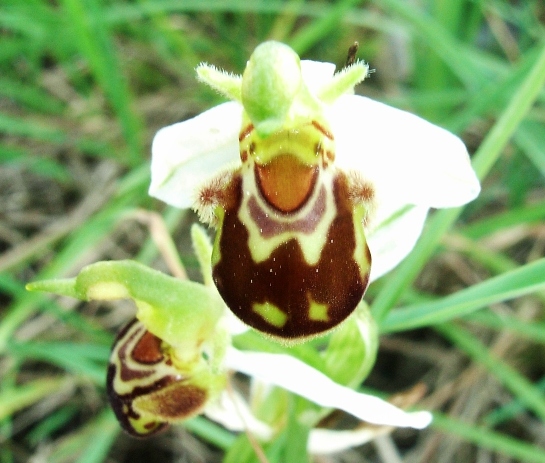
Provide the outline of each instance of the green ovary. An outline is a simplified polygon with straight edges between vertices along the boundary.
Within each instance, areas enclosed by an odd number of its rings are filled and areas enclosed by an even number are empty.
[[[279,328],[283,327],[286,323],[288,317],[283,311],[273,304],[266,302],[262,304],[258,303],[254,303],[252,306],[253,311],[260,315],[267,323],[274,326]]]

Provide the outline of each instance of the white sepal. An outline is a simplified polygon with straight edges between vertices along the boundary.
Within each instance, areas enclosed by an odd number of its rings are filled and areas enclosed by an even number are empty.
[[[367,242],[372,258],[370,281],[374,281],[398,265],[412,250],[422,231],[429,207],[423,206],[405,206],[397,211],[385,205],[381,208],[377,206],[378,215],[373,223],[374,227],[366,234]]]
[[[357,392],[347,387],[337,384],[328,377],[305,363],[289,355],[240,351],[230,346],[224,359],[226,367],[236,370],[264,382],[276,385],[308,399],[322,407],[340,409],[364,421],[375,424],[402,427],[410,427],[421,429],[429,425],[432,418],[430,413],[425,411],[413,412],[406,412],[377,397]]]
[[[240,163],[238,137],[242,119],[242,106],[235,102],[228,102],[215,107],[189,120],[163,128],[155,136],[152,146],[151,184],[149,190],[149,194],[175,207],[188,208],[193,206],[196,190],[208,179],[228,166]]]
[[[262,440],[268,440],[272,438],[273,434],[273,430],[269,425],[258,419],[254,416],[248,406],[247,402],[238,393],[233,390],[232,391],[224,390],[218,399],[208,404],[204,413],[210,419],[222,425],[227,429],[234,432],[249,431],[255,436]]]
[[[331,79],[335,71],[335,65],[332,63],[307,60],[301,60],[301,71],[303,79],[307,87],[313,94],[317,94]]]
[[[328,114],[336,144],[336,162],[339,167],[349,170],[357,170],[374,184],[378,201],[390,201],[393,197],[407,204],[424,205],[429,207],[440,208],[460,206],[474,199],[480,191],[480,184],[471,166],[468,154],[464,144],[457,136],[415,115],[358,95],[343,95],[329,109]]]
[[[314,429],[310,432],[307,447],[309,453],[325,455],[343,451],[354,447],[362,445],[376,438],[380,433],[384,433],[389,428],[385,427],[374,428],[366,427],[361,429],[349,430],[334,430],[318,428]]]

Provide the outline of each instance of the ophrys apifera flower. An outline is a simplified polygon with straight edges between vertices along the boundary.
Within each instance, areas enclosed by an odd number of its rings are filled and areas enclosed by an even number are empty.
[[[214,282],[227,305],[243,322],[270,336],[294,342],[328,331],[350,316],[360,301],[369,283],[397,265],[411,250],[421,232],[429,208],[459,206],[473,199],[481,190],[464,145],[458,137],[414,115],[352,93],[355,85],[368,75],[368,67],[359,61],[334,74],[334,64],[300,60],[293,50],[278,42],[266,42],[255,49],[242,76],[228,75],[207,64],[197,68],[199,78],[232,100],[209,110],[192,119],[162,129],[154,138],[150,194],[178,207],[194,207],[201,219],[217,228],[212,260]]]

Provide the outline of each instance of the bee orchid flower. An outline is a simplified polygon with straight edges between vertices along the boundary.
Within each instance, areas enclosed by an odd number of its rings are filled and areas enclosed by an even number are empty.
[[[412,114],[354,94],[354,87],[368,75],[368,66],[358,61],[335,73],[334,64],[301,60],[293,50],[279,42],[265,42],[255,49],[242,76],[230,75],[204,63],[197,68],[198,78],[231,100],[190,119],[159,130],[153,142],[151,195],[179,208],[195,208],[202,221],[217,228],[212,260],[214,282],[229,308],[246,324],[279,340],[294,343],[328,331],[346,319],[358,305],[369,283],[392,269],[410,252],[420,234],[429,209],[460,206],[475,198],[481,189],[463,142],[457,136]]]

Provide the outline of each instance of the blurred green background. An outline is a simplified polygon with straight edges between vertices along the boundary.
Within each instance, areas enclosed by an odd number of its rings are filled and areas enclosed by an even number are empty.
[[[86,304],[24,292],[24,283],[38,278],[72,276],[86,264],[100,260],[134,258],[160,269],[165,267],[150,239],[148,225],[154,218],[141,209],[160,212],[174,237],[190,274],[198,275],[188,239],[188,227],[195,219],[191,212],[174,210],[148,197],[150,142],[158,128],[193,116],[222,100],[218,95],[195,80],[194,67],[203,60],[239,74],[256,44],[272,38],[289,44],[304,58],[344,64],[348,47],[358,40],[359,54],[375,71],[356,91],[416,113],[462,136],[484,185],[481,196],[464,209],[435,213],[417,249],[399,269],[372,285],[367,296],[383,334],[378,362],[366,385],[387,394],[424,381],[430,393],[421,405],[437,412],[433,426],[424,432],[397,431],[394,436],[398,454],[407,462],[545,462],[545,383],[543,302],[545,298],[545,92],[545,4],[539,0],[373,0],[312,1],[102,0],[1,0],[0,15],[0,462],[171,462],[259,461],[239,438],[201,418],[144,442],[123,436],[107,406],[104,391],[105,366],[115,331],[133,316],[130,303]],[[307,457],[316,462],[385,461],[383,449],[370,445],[328,457]],[[289,435],[266,451],[269,462],[288,462]]]

